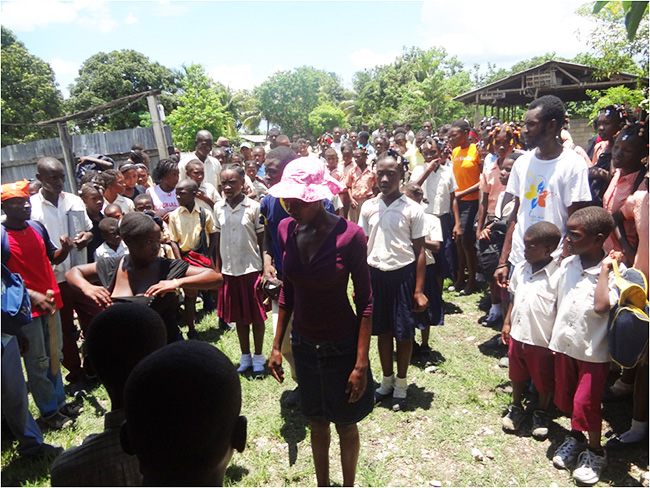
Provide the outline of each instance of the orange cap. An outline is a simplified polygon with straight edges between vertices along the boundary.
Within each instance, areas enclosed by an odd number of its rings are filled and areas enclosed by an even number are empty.
[[[29,181],[25,179],[25,180],[12,183],[4,184],[0,188],[0,201],[4,201],[12,198],[30,198],[29,188]]]

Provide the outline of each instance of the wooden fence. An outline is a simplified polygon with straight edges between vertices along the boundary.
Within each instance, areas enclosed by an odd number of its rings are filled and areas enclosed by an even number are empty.
[[[128,158],[132,144],[138,141],[144,145],[150,158],[152,169],[160,158],[154,136],[153,127],[145,127],[125,130],[76,135],[72,135],[72,149],[76,157],[94,154],[102,154],[113,158],[118,165]],[[36,164],[39,159],[46,156],[54,157],[64,162],[62,149],[59,137],[2,147],[0,154],[0,160],[1,180],[3,184],[34,177],[36,173]],[[170,126],[164,126],[164,133],[168,146],[173,144]],[[66,180],[65,191],[70,191],[70,183]]]

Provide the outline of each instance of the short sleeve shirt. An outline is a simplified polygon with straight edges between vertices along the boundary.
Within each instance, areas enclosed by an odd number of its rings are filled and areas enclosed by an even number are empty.
[[[217,188],[221,185],[221,171],[222,169],[220,161],[208,155],[204,163],[205,181],[211,184]],[[180,160],[178,165],[179,171],[179,179],[187,178],[185,169],[188,162],[195,159],[200,159],[195,152],[184,157]]]
[[[424,212],[421,206],[403,194],[388,206],[384,203],[380,194],[364,203],[361,208],[359,223],[368,239],[368,264],[383,271],[393,271],[408,265],[416,260],[412,240],[427,236],[424,217]]]
[[[422,186],[424,197],[428,202],[425,208],[425,212],[439,217],[451,212],[451,197],[458,188],[452,169],[448,166],[440,165],[437,171],[432,171],[426,179]],[[425,166],[416,166],[410,178],[411,181],[416,181],[421,177],[425,170]]]
[[[238,204],[233,209],[225,199],[215,204],[216,232],[220,233],[220,253],[222,264],[221,273],[231,276],[238,276],[262,270],[263,266],[258,244],[257,235],[264,232],[264,225],[259,222],[260,204],[253,200],[246,197]]]
[[[134,204],[132,199],[128,198],[123,195],[118,195],[112,203],[119,206],[123,213],[125,214],[135,210]],[[102,211],[103,212],[107,206],[112,204],[105,199]]]
[[[443,243],[443,235],[440,220],[437,216],[427,213],[424,214],[427,235],[425,239],[429,241]],[[426,256],[426,265],[435,264],[435,258],[431,250],[427,249],[425,252]]]
[[[463,191],[478,183],[481,170],[481,164],[477,149],[475,144],[471,144],[463,150],[460,146],[453,149],[452,154],[453,171],[457,182],[459,191]],[[471,201],[478,200],[478,191],[460,198],[464,201]]]
[[[179,206],[176,196],[175,189],[172,190],[172,192],[166,192],[161,189],[159,185],[157,185],[147,189],[147,193],[151,196],[153,202],[154,210],[159,211],[164,210],[167,212],[171,211],[175,209]]]
[[[482,172],[480,176],[479,190],[488,196],[487,215],[495,215],[495,210],[498,197],[505,191],[506,187],[500,181],[500,174],[501,170],[496,164],[489,173]]]
[[[170,239],[178,244],[181,252],[188,252],[198,246],[201,232],[200,212],[199,208],[196,204],[191,212],[186,207],[181,206],[170,213],[168,224],[168,230]],[[204,211],[205,219],[205,230],[208,235],[216,232],[212,212]]]

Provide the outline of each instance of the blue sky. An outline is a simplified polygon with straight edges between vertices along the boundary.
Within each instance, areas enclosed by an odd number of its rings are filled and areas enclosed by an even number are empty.
[[[51,64],[61,89],[67,96],[67,86],[73,82],[83,61],[97,52],[124,49],[133,49],[170,68],[179,68],[184,64],[201,63],[214,78],[236,89],[253,88],[278,70],[286,70],[305,65],[337,73],[349,88],[355,71],[391,62],[405,47],[416,46],[426,48],[441,46],[461,60],[468,69],[479,62],[484,69],[488,61],[506,68],[523,59],[553,51],[562,56],[570,57],[589,48],[578,39],[577,32],[587,33],[591,24],[574,13],[583,2],[579,0],[514,1],[504,0],[497,2],[458,0],[451,2],[430,1],[338,2],[302,2],[130,1],[77,0],[68,2],[19,0],[15,1],[0,1],[0,18],[3,25],[10,28],[32,53]]]

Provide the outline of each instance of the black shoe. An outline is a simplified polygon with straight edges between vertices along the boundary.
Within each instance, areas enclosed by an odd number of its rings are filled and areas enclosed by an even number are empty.
[[[477,321],[478,324],[484,324],[487,320],[489,316],[488,314],[485,314],[481,316]]]
[[[502,325],[503,321],[501,317],[497,317],[496,319],[492,320],[486,320],[483,324],[483,326],[493,328],[500,328]]]
[[[51,457],[55,457],[59,455],[64,452],[64,448],[60,446],[44,443],[41,444],[35,449],[20,454],[21,456],[28,457],[40,457],[44,458]]]
[[[60,407],[58,412],[69,418],[76,417],[83,412],[83,405],[78,403],[67,403]]]
[[[81,380],[70,384],[71,395],[76,399],[82,398],[87,396],[89,388],[87,383],[85,380]]]

